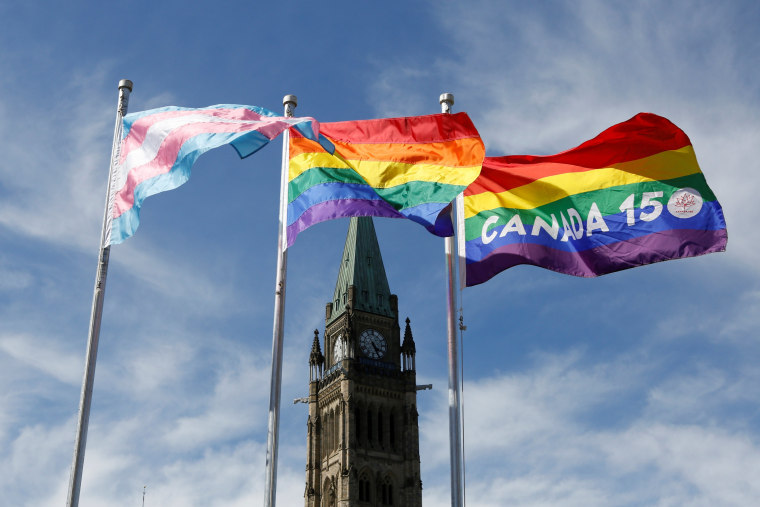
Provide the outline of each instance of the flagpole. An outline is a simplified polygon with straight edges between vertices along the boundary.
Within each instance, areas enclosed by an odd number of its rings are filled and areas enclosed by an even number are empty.
[[[110,245],[105,245],[109,222],[108,209],[114,170],[118,160],[123,117],[127,111],[129,97],[134,84],[129,80],[125,79],[118,82],[119,93],[106,197],[104,216],[103,220],[97,270],[93,298],[86,356],[85,369],[80,400],[76,438],[68,494],[67,507],[78,507],[80,491],[93,387],[100,330],[108,267],[110,255]]]
[[[276,507],[276,498],[278,438],[281,392],[284,319],[287,264],[287,254],[286,237],[288,170],[289,152],[289,130],[284,130],[283,135],[283,142],[280,189],[280,199],[277,246],[278,252],[275,295],[270,392],[266,460],[265,507]],[[283,99],[284,113],[286,117],[293,117],[298,98],[294,95],[286,95]]]
[[[444,245],[447,274],[447,316],[448,370],[449,382],[448,386],[449,404],[449,432],[450,454],[451,484],[451,507],[463,507],[461,436],[461,419],[460,402],[461,396],[459,380],[458,346],[456,330],[456,317],[455,258],[455,236],[444,238]],[[442,113],[450,113],[454,102],[454,96],[450,93],[442,93],[439,98]],[[456,225],[453,206],[451,212],[452,223]]]

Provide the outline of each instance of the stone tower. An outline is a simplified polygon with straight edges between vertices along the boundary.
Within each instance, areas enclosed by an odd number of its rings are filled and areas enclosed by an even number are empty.
[[[368,217],[351,218],[333,298],[326,306],[323,356],[316,330],[310,360],[309,404],[305,502],[306,507],[336,507],[385,506],[420,507],[422,502],[420,468],[418,417],[416,405],[415,347],[408,318],[406,322],[402,343],[398,317],[398,299],[390,291],[372,219]]]

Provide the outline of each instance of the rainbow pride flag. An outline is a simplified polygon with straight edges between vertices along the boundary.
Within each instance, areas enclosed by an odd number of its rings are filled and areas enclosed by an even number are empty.
[[[640,113],[629,120],[614,126],[575,148],[552,156],[522,156],[486,157],[479,178],[466,189],[458,207],[460,265],[464,275],[463,285],[471,286],[485,282],[498,273],[515,265],[528,264],[575,276],[591,277],[665,260],[695,256],[725,250],[727,239],[726,225],[721,207],[702,174],[689,138],[669,120],[650,113]]]
[[[300,232],[317,223],[340,217],[369,216],[407,218],[419,223],[432,233],[441,236],[453,235],[453,227],[449,215],[441,212],[479,174],[485,151],[482,140],[466,113],[326,123],[320,125],[322,144],[295,133],[290,137],[287,221],[287,246],[291,246]]]
[[[308,137],[317,139],[319,124],[312,118],[291,118],[279,116],[271,111],[255,106],[231,105],[216,105],[198,109],[171,106],[125,115],[122,124],[122,139],[118,160],[113,163],[105,232],[102,246],[121,243],[135,232],[139,224],[139,213],[145,197],[176,188],[190,179],[192,165],[200,155],[209,150],[230,143],[242,158],[253,154],[286,129],[295,127]]]

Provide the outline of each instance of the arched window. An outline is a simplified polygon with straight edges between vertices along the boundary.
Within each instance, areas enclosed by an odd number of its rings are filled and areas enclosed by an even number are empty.
[[[359,406],[357,406],[354,411],[355,433],[355,438],[357,446],[362,446],[362,436],[361,432],[362,428],[362,415],[361,410]]]
[[[324,483],[323,490],[324,494],[322,500],[322,505],[325,507],[337,507],[337,498],[335,489],[333,485],[329,479],[326,479]]]
[[[321,418],[320,431],[320,454],[323,459],[327,454],[327,439],[328,415],[326,412]]]
[[[372,445],[372,441],[374,436],[373,431],[373,412],[371,406],[367,410],[367,443],[370,447]]]
[[[391,449],[396,450],[397,446],[396,445],[396,413],[393,409],[390,414],[389,421],[389,441]]]
[[[392,481],[389,477],[385,477],[382,482],[380,489],[380,505],[385,506],[390,506],[394,505],[394,494]]]
[[[335,412],[335,415],[333,431],[333,449],[334,451],[338,449],[340,445],[340,428],[342,420],[340,409],[340,407],[338,407]]]
[[[377,439],[378,443],[381,447],[384,446],[383,423],[383,412],[382,408],[379,408],[377,414]]]
[[[359,483],[359,502],[371,502],[370,490],[371,492],[370,484],[369,475],[365,472],[360,476]]]
[[[326,429],[327,443],[327,455],[331,454],[334,447],[334,443],[333,432],[335,421],[334,411],[331,410],[328,417],[328,425]]]

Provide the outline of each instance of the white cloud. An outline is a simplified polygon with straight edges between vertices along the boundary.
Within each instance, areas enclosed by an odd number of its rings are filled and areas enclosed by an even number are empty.
[[[0,335],[0,350],[17,360],[24,363],[57,380],[72,385],[81,385],[81,376],[73,374],[81,369],[79,365],[83,358],[76,357],[60,348],[57,342],[49,339],[45,339],[30,335]]]
[[[197,352],[188,344],[178,339],[149,344],[144,341],[135,347],[134,353],[121,359],[124,364],[125,376],[129,383],[128,391],[139,398],[156,395],[161,389],[175,385],[188,377],[188,373],[192,370],[190,362],[197,359]]]
[[[217,377],[214,381],[214,389],[210,396],[200,401],[199,411],[194,414],[177,418],[162,438],[165,443],[171,447],[184,450],[226,441],[266,428],[266,418],[256,416],[262,413],[261,409],[268,401],[268,390],[259,388],[268,385],[269,373],[265,359],[254,356],[244,350],[238,350],[227,355],[215,368]]]
[[[706,312],[703,306],[695,304],[686,306],[678,312],[656,323],[658,339],[669,340],[688,340],[694,336],[704,336],[716,343],[728,343],[756,349],[760,335],[760,292],[751,287],[741,289],[732,291],[732,304],[726,305],[719,301],[704,301],[709,306],[715,307],[716,311]],[[718,312],[717,306],[721,307]]]
[[[2,450],[3,458],[0,462],[0,487],[2,487],[4,501],[11,505],[53,505],[42,500],[63,481],[67,481],[71,455],[64,456],[64,449],[69,449],[69,441],[73,452],[73,420],[67,420],[65,424],[49,425],[30,425],[19,428],[18,433],[12,442]],[[65,502],[65,489],[59,488],[55,503]]]
[[[30,286],[34,278],[23,267],[13,267],[6,262],[0,257],[0,292],[5,291],[11,291],[24,289]]]
[[[674,372],[655,382],[661,374],[657,366],[645,365],[642,360],[623,356],[610,362],[593,361],[588,355],[576,352],[560,356],[541,356],[534,365],[519,373],[475,380],[465,384],[464,397],[468,504],[481,506],[502,505],[538,506],[547,505],[751,505],[760,494],[754,475],[760,464],[760,441],[755,430],[733,421],[732,411],[724,409],[736,405],[738,392],[754,382],[759,372],[751,369],[733,377],[728,371],[715,369],[694,374]],[[435,410],[423,413],[423,481],[432,487],[425,499],[446,497],[448,481],[441,479],[448,465],[448,431],[440,422],[447,418],[443,393],[438,393]]]
[[[233,284],[224,282],[234,280],[234,271],[230,270],[227,274],[211,273],[200,257],[187,258],[151,244],[126,243],[112,248],[110,271],[119,270],[118,274],[127,280],[130,289],[137,293],[153,292],[164,296],[174,304],[179,304],[190,314],[220,315],[224,313],[234,313],[241,309],[242,304]],[[219,262],[224,262],[224,254],[220,254]],[[229,265],[235,265],[230,260]]]
[[[607,452],[609,465],[631,474],[648,469],[652,470],[650,484],[656,488],[651,493],[667,499],[667,491],[681,491],[680,505],[752,505],[760,495],[760,488],[753,479],[753,470],[757,470],[760,465],[760,446],[755,438],[747,434],[729,432],[718,426],[699,426],[688,424],[660,424],[653,421],[636,425],[625,432],[612,434],[600,439],[601,448]]]
[[[205,356],[215,374],[205,379],[208,389],[182,385],[187,382],[197,382],[198,371],[181,375],[182,368],[170,367],[170,373],[139,385],[142,369],[131,366],[99,376],[91,415],[80,505],[123,505],[127,499],[139,500],[144,483],[148,485],[148,497],[155,505],[243,505],[263,498],[264,443],[266,436],[266,404],[269,373],[261,358],[238,346],[220,341],[214,352]],[[22,502],[26,505],[48,505],[62,502],[65,495],[76,424],[72,417],[63,421],[47,418],[45,422],[24,426],[16,422],[0,443],[7,451],[0,463],[0,486],[9,502]],[[282,496],[288,500],[296,492],[302,493],[303,477],[285,464],[280,468]],[[173,351],[159,348],[149,362],[160,369],[160,356]],[[39,397],[45,394],[32,387],[24,396]],[[0,408],[14,410],[11,401],[2,399]],[[101,372],[113,367],[107,363],[98,365]],[[289,444],[285,438],[281,445],[287,455]]]
[[[0,133],[11,148],[0,167],[3,185],[14,194],[14,200],[3,200],[0,204],[0,223],[9,229],[34,237],[57,241],[76,246],[97,244],[97,218],[103,216],[97,212],[102,204],[89,196],[105,194],[108,153],[93,147],[110,147],[108,118],[112,118],[101,97],[82,95],[82,91],[72,86],[64,101],[51,108],[36,110],[23,103],[5,104],[0,107],[3,117]]]

